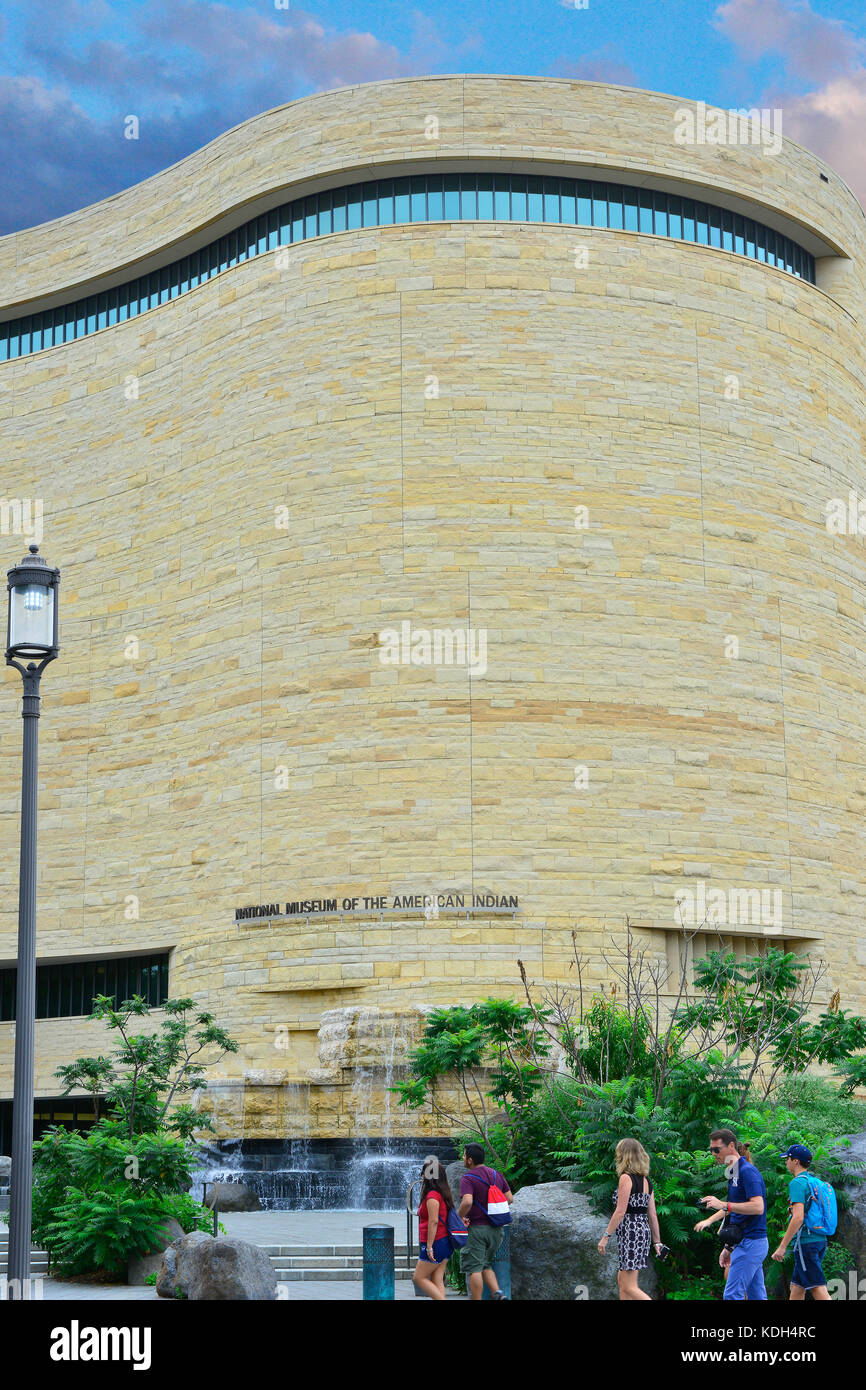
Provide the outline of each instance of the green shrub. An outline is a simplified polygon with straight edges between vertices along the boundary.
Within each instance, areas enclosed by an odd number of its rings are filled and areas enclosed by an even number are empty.
[[[129,1259],[146,1254],[158,1245],[166,1221],[173,1216],[186,1232],[212,1229],[212,1216],[184,1190],[191,1185],[193,1154],[177,1136],[161,1132],[128,1136],[123,1124],[103,1119],[84,1135],[55,1125],[34,1147],[33,1239],[48,1251],[52,1266],[67,1275],[101,1271],[120,1276]]]
[[[153,1250],[159,1242],[161,1228],[170,1213],[166,1199],[153,1195],[137,1195],[130,1191],[114,1190],[94,1193],[70,1186],[51,1219],[44,1226],[43,1241],[50,1253],[52,1266],[62,1274],[71,1275],[101,1271],[120,1277],[124,1273],[129,1259],[143,1256]]]
[[[679,1281],[678,1286],[667,1291],[666,1298],[675,1301],[716,1301],[722,1298],[723,1292],[723,1285],[721,1281],[721,1270],[717,1278],[710,1275],[686,1275]]]
[[[697,1199],[710,1194],[725,1197],[726,1183],[723,1168],[715,1163],[705,1146],[711,1128],[729,1126],[751,1147],[752,1158],[764,1177],[767,1191],[768,1232],[771,1252],[777,1246],[789,1219],[788,1188],[790,1177],[779,1155],[792,1143],[804,1143],[813,1151],[816,1171],[838,1187],[842,1167],[829,1153],[832,1142],[803,1123],[803,1117],[778,1105],[749,1108],[737,1116],[718,1114],[704,1129],[701,1147],[687,1148],[682,1128],[695,1122],[676,1107],[653,1106],[651,1087],[638,1081],[617,1081],[588,1089],[580,1125],[571,1148],[559,1152],[560,1176],[576,1181],[600,1215],[610,1215],[616,1183],[614,1150],[619,1138],[633,1137],[644,1145],[651,1157],[653,1182],[662,1238],[671,1248],[669,1260],[659,1266],[660,1285],[667,1295],[683,1288],[685,1280],[695,1277],[719,1280],[717,1229],[696,1233],[693,1226],[702,1218]]]
[[[854,1099],[830,1080],[809,1074],[801,1074],[784,1078],[774,1089],[770,1097],[771,1102],[808,1119],[810,1129],[824,1139],[834,1139],[838,1136],[866,1130],[866,1102]]]

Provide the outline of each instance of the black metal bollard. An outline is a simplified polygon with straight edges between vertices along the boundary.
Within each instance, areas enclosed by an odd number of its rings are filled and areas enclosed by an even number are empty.
[[[395,1297],[394,1230],[391,1225],[372,1225],[363,1227],[363,1301],[393,1301]]]

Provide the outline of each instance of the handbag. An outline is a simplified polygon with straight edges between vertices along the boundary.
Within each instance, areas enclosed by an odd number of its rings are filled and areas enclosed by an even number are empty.
[[[465,1247],[468,1237],[468,1231],[457,1211],[453,1207],[448,1210],[446,1221],[448,1238],[453,1252],[458,1251]]]
[[[743,1223],[737,1223],[732,1221],[729,1215],[726,1217],[719,1229],[718,1234],[724,1247],[732,1247],[740,1243],[743,1238]]]

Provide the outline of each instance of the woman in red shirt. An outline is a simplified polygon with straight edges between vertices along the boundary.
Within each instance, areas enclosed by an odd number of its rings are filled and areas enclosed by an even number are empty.
[[[415,1285],[432,1299],[440,1301],[446,1298],[444,1282],[446,1264],[452,1252],[447,1229],[447,1215],[453,1204],[445,1169],[438,1159],[432,1156],[424,1160],[420,1202],[418,1211],[420,1256],[413,1275]]]

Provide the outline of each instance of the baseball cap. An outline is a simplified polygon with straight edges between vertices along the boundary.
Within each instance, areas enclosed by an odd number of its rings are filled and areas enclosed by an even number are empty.
[[[813,1155],[807,1147],[801,1144],[793,1144],[779,1157],[795,1159],[804,1166],[811,1164]]]

